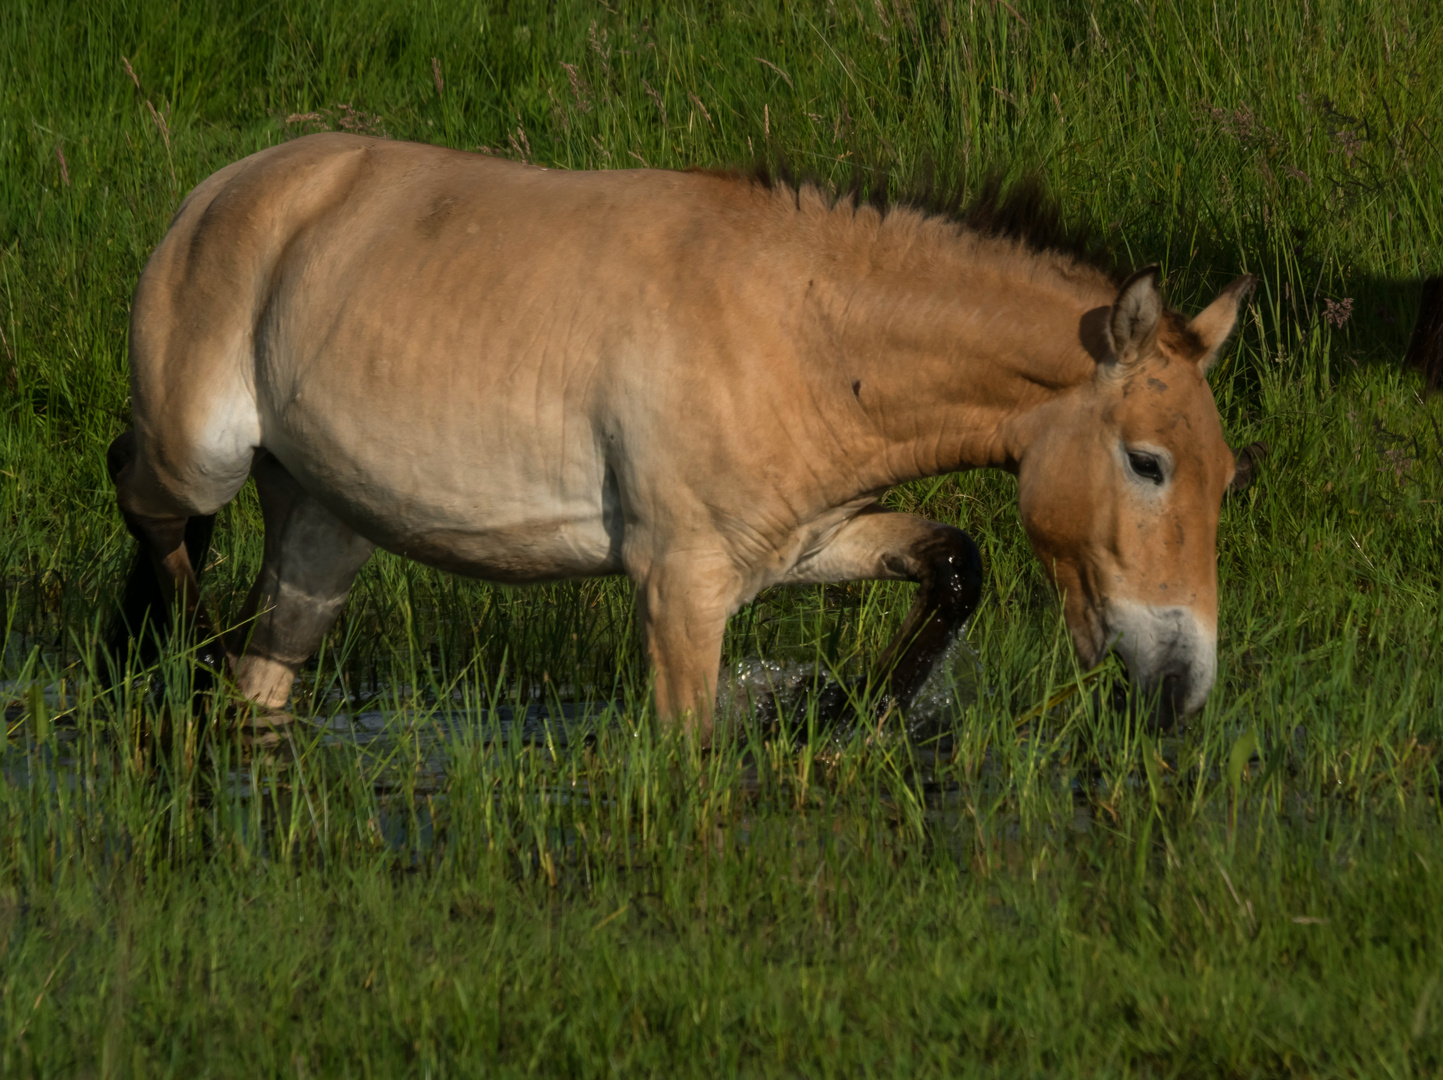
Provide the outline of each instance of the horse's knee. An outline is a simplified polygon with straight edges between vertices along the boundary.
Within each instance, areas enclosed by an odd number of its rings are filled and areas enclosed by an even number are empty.
[[[980,550],[968,534],[954,527],[937,524],[931,534],[919,543],[912,554],[921,566],[920,580],[931,601],[943,615],[959,619],[968,618],[980,600],[983,577],[983,571]]]

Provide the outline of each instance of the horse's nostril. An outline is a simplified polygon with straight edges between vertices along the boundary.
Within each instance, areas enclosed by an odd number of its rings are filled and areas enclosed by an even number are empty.
[[[1130,677],[1116,681],[1112,684],[1110,696],[1112,708],[1118,711],[1122,711],[1129,708],[1132,692],[1132,683]]]
[[[1169,673],[1164,676],[1161,682],[1157,719],[1158,727],[1163,730],[1172,729],[1185,714],[1185,705],[1187,690],[1186,676],[1176,673]]]
[[[1113,684],[1110,695],[1111,704],[1114,709],[1127,712],[1130,716],[1157,731],[1168,731],[1179,725],[1186,715],[1185,703],[1188,686],[1187,674],[1183,672],[1171,672],[1163,675],[1152,694],[1141,688],[1131,674]]]

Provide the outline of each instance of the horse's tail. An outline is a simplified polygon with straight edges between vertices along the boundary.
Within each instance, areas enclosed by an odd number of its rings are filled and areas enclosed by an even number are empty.
[[[1443,386],[1443,276],[1434,276],[1425,280],[1422,287],[1419,309],[1404,362],[1422,373],[1425,384],[1425,394]]]

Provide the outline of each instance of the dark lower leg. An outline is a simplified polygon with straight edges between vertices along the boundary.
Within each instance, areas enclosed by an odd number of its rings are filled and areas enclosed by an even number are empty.
[[[980,600],[982,580],[981,555],[972,540],[960,530],[900,514],[879,513],[858,519],[850,536],[831,567],[820,567],[814,580],[827,580],[831,574],[918,581],[918,593],[901,629],[878,662],[881,678],[871,683],[876,692],[873,707],[880,716],[894,708],[910,708],[937,663],[954,641]],[[815,718],[826,726],[854,713],[867,691],[867,679],[847,683],[827,682],[813,702]],[[766,727],[783,720],[781,705],[770,693],[758,703],[757,718]]]
[[[112,666],[122,669],[132,641],[136,643],[139,660],[145,665],[156,659],[158,638],[170,624],[173,607],[179,598],[187,625],[195,628],[201,636],[201,661],[216,670],[225,662],[224,651],[214,639],[214,630],[200,601],[196,570],[206,559],[214,526],[214,515],[157,518],[126,511],[124,506],[135,468],[137,447],[134,431],[126,431],[114,440],[107,451],[107,465],[128,529],[139,543],[139,551],[107,643],[111,661],[102,675],[109,681]]]
[[[245,641],[236,664],[236,687],[240,694],[269,713],[285,709],[297,669],[315,652],[339,614],[355,576],[373,551],[373,545],[348,527],[307,494],[274,458],[261,454],[251,466],[266,523],[266,546],[262,569],[244,607],[242,629]]]
[[[125,512],[124,517],[129,530],[140,542],[143,553],[149,556],[162,607],[161,619],[178,607],[187,632],[193,633],[198,643],[197,659],[205,666],[217,672],[224,670],[227,658],[225,649],[201,600],[198,580],[191,553],[194,548],[198,558],[203,558],[213,526],[213,516],[189,518],[152,518]]]
[[[919,590],[901,630],[881,658],[879,666],[885,674],[885,705],[906,709],[912,704],[937,662],[954,641],[980,600],[982,580],[981,555],[972,539],[956,528],[936,525],[936,532],[909,553],[918,567]]]

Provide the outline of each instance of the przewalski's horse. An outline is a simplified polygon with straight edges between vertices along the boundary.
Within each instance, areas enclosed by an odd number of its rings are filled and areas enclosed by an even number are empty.
[[[447,570],[511,584],[624,573],[635,583],[659,714],[709,738],[725,621],[760,590],[774,584],[906,578],[922,587],[884,662],[891,699],[905,706],[980,595],[977,548],[960,530],[878,507],[881,492],[911,479],[988,465],[1017,475],[1021,518],[1039,558],[1065,594],[1065,619],[1084,665],[1117,647],[1137,688],[1160,692],[1166,719],[1199,709],[1214,682],[1217,603],[1215,541],[1221,501],[1237,470],[1204,375],[1231,333],[1250,278],[1239,279],[1192,321],[1164,307],[1152,267],[1119,284],[1074,258],[903,207],[884,214],[816,190],[698,172],[549,170],[423,145],[324,133],[265,150],[219,171],[191,192],[143,273],[133,302],[131,348],[133,424],[108,455],[121,510],[143,549],[127,595],[121,636],[178,602],[204,635],[210,630],[195,581],[214,513],[254,476],[266,524],[264,563],[248,603],[249,639],[226,647],[236,691],[265,710],[283,710],[298,667],[318,646],[375,545]]]

